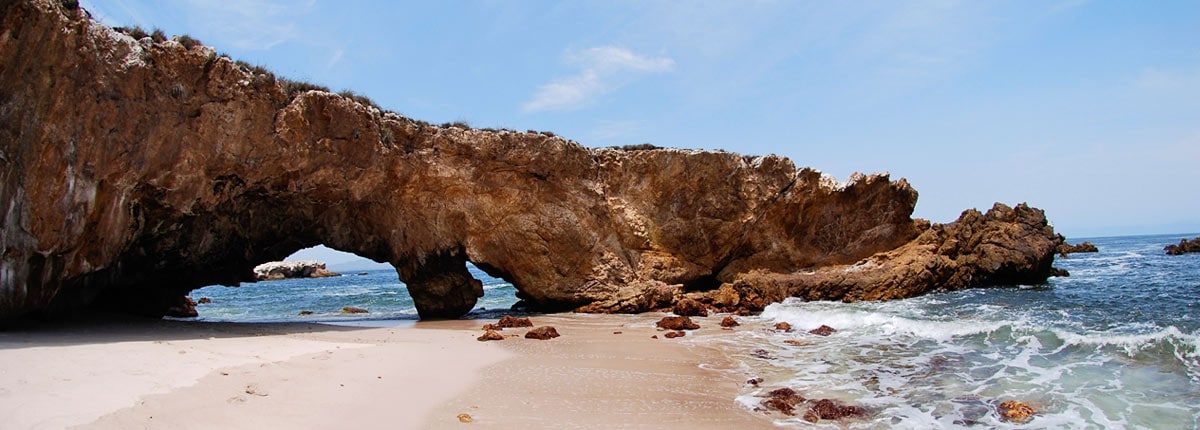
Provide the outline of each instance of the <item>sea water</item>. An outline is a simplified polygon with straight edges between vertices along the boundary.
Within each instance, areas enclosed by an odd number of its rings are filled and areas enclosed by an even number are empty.
[[[324,278],[304,278],[244,283],[236,287],[214,285],[195,290],[189,295],[196,299],[207,298],[212,302],[196,305],[200,316],[194,320],[221,322],[318,322],[322,323],[412,321],[418,318],[416,309],[405,285],[399,279],[395,269],[384,269],[345,273],[341,276]],[[468,271],[483,283],[484,294],[467,318],[492,318],[493,314],[506,312],[517,300],[515,287],[503,280],[491,277],[473,265],[468,265]],[[369,313],[355,314],[341,312],[347,306],[366,309]]]
[[[1025,285],[934,294],[906,300],[852,303],[787,301],[769,306],[760,316],[746,318],[761,327],[787,321],[794,329],[790,334],[764,329],[738,331],[719,346],[742,364],[741,372],[765,379],[758,387],[747,385],[739,399],[748,409],[757,407],[767,391],[786,386],[809,398],[829,398],[866,408],[866,419],[818,423],[817,428],[1093,428],[1200,429],[1200,254],[1166,256],[1162,246],[1178,242],[1182,235],[1090,239],[1101,251],[1059,257],[1055,266],[1068,270],[1071,276],[1052,278],[1044,285]],[[1032,405],[1040,412],[1024,425],[1000,421],[997,405],[1006,400],[1018,400]],[[775,424],[806,429],[815,425],[782,414]],[[807,332],[823,324],[838,330],[826,338]]]

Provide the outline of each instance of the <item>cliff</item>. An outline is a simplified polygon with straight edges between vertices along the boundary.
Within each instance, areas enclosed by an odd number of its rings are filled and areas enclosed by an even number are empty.
[[[0,318],[36,313],[56,315],[96,305],[159,316],[198,286],[254,281],[252,267],[319,243],[393,265],[407,286],[422,317],[456,317],[470,310],[483,289],[466,269],[466,261],[512,283],[528,305],[537,309],[636,312],[667,306],[682,296],[738,292],[752,302],[789,296],[849,300],[905,297],[939,289],[1044,282],[1059,241],[1038,209],[997,207],[985,215],[970,210],[956,223],[939,227],[910,217],[918,195],[903,179],[857,175],[843,184],[780,157],[682,150],[589,149],[551,134],[434,126],[324,91],[309,91],[260,69],[246,67],[188,40],[135,39],[92,21],[83,10],[48,0],[0,1],[0,230]]]

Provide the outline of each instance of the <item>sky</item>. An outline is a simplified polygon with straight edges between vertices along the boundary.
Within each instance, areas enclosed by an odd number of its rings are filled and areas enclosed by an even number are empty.
[[[476,127],[547,130],[591,147],[648,143],[665,147],[724,150],[753,155],[777,154],[845,180],[854,172],[890,172],[893,179],[906,178],[920,194],[914,217],[951,222],[965,209],[1026,202],[1041,209],[1067,239],[1117,235],[1200,232],[1200,1],[906,1],[902,2],[585,0],[566,2],[488,0],[404,1],[244,0],[83,0],[81,4],[104,24],[160,28],[169,35],[188,34],[234,58],[265,67],[279,75],[366,95],[386,109],[433,123],[464,121]]]

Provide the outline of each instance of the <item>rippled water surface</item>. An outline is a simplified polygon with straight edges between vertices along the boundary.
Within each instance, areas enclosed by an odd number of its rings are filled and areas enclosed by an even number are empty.
[[[867,420],[823,424],[856,428],[959,428],[964,427],[1192,429],[1200,426],[1200,267],[1200,254],[1167,257],[1161,248],[1183,235],[1089,239],[1101,250],[1058,259],[1056,266],[1070,271],[1071,277],[1053,278],[1045,285],[973,290],[881,303],[786,302],[769,306],[758,319],[764,324],[786,321],[796,328],[792,334],[750,329],[724,341],[723,349],[744,363],[746,371],[766,378],[761,389],[749,389],[738,399],[751,408],[758,404],[764,391],[788,385],[810,398],[832,398],[866,407],[871,413]],[[1025,426],[1002,422],[995,411],[999,403],[1012,398],[1034,405],[1041,412]],[[829,337],[810,335],[807,331],[824,324],[839,330]],[[812,426],[798,419],[779,419],[778,424],[790,427]],[[749,351],[765,348],[772,358],[759,358]],[[784,340],[800,341],[799,347]]]

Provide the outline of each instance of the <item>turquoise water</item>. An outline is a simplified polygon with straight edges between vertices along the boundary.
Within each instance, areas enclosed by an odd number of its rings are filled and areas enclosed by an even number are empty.
[[[240,322],[336,322],[372,320],[417,320],[417,313],[407,289],[392,269],[345,273],[340,277],[269,281],[245,283],[238,287],[210,286],[195,290],[190,294],[195,300],[207,296],[213,303],[197,305],[201,321]],[[505,281],[491,277],[474,266],[467,266],[473,276],[483,282],[485,294],[468,317],[490,318],[494,312],[505,312],[517,301],[514,287]],[[345,314],[340,312],[344,306],[352,306],[369,310],[369,314]],[[312,315],[300,315],[300,311],[312,311]]]

